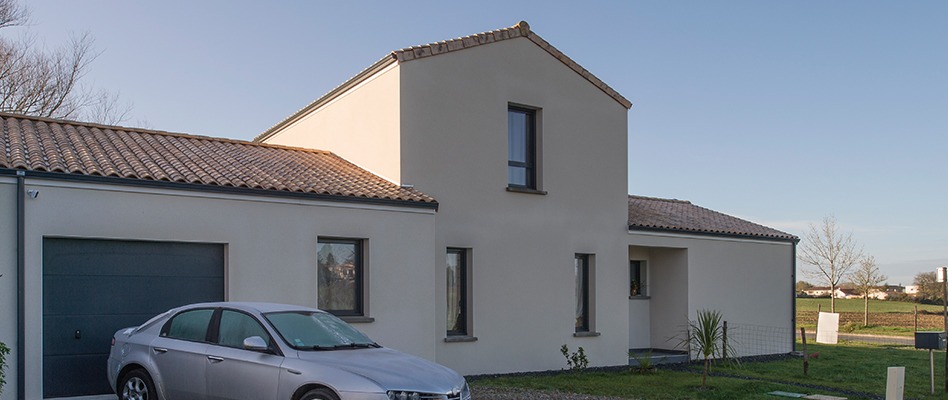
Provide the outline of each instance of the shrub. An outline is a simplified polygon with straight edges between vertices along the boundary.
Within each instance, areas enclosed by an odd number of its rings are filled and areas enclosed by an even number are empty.
[[[564,343],[560,349],[561,354],[566,358],[570,370],[576,372],[583,372],[588,366],[589,362],[585,354],[584,348],[581,345],[576,352],[570,353],[568,346]]]
[[[3,388],[5,384],[5,378],[6,356],[10,354],[10,349],[6,345],[6,344],[0,341],[0,394],[2,394]]]

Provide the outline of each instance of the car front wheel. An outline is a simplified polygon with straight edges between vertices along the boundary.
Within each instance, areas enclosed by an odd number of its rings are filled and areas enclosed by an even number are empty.
[[[307,392],[302,396],[300,400],[340,400],[331,390],[324,388],[317,388],[319,389],[314,389]]]
[[[118,395],[121,400],[157,400],[157,396],[155,390],[153,382],[147,372],[141,369],[136,369],[129,372],[123,376],[120,382]]]

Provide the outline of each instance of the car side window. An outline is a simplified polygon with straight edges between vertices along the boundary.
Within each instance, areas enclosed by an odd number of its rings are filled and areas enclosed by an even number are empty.
[[[269,347],[271,344],[270,336],[265,329],[256,319],[249,315],[241,312],[230,310],[223,310],[221,315],[218,339],[218,344],[225,346],[237,348],[243,348],[243,340],[249,337],[256,336],[262,337]]]
[[[214,309],[200,309],[196,310],[191,310],[180,313],[171,318],[167,324],[162,328],[162,336],[192,341],[205,341],[209,324],[214,313]]]

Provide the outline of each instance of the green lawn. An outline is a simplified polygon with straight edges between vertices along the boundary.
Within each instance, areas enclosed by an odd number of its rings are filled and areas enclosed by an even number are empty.
[[[746,362],[739,366],[718,365],[713,372],[719,375],[709,378],[709,389],[700,390],[700,367],[694,364],[689,370],[662,370],[649,374],[636,374],[629,372],[595,372],[578,374],[565,372],[561,374],[516,376],[471,380],[476,395],[477,387],[490,386],[518,387],[648,400],[667,399],[782,399],[765,393],[776,390],[808,394],[824,394],[859,399],[870,398],[866,395],[884,397],[887,371],[888,366],[906,366],[905,398],[926,399],[948,399],[944,391],[944,352],[936,352],[936,395],[930,395],[928,352],[909,348],[897,348],[848,344],[850,345],[809,345],[809,353],[820,353],[818,358],[811,360],[809,374],[802,375],[802,358],[795,358],[765,362]]]
[[[888,301],[869,299],[869,313],[913,313],[917,304],[919,311],[925,310],[932,312],[943,312],[943,307],[939,305],[928,305],[906,302]],[[818,305],[822,305],[822,311],[826,312],[830,312],[830,298],[797,298],[796,303],[797,311],[818,311]],[[864,310],[864,299],[836,299],[836,312],[853,312],[862,313]]]

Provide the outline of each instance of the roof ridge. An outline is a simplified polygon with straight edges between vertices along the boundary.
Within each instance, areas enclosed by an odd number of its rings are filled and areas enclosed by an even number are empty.
[[[687,200],[676,199],[664,198],[636,195],[628,194],[629,198],[633,198],[637,199],[648,200],[660,201],[676,203],[693,204]]]
[[[320,154],[335,154],[330,151],[325,150],[249,141],[237,139],[199,135],[181,132],[175,132],[135,127],[131,127],[116,125],[111,125],[66,119],[59,119],[8,112],[0,112],[0,118],[15,118],[23,120],[31,120],[50,124],[67,125],[75,127],[84,127],[92,129],[108,130],[171,137],[186,139],[204,140],[257,147],[274,148],[279,149],[301,151]]]
[[[342,93],[356,86],[364,80],[394,63],[400,63],[487,44],[522,37],[528,39],[588,81],[627,109],[632,108],[632,103],[603,81],[581,66],[564,53],[535,33],[526,21],[520,21],[516,25],[457,38],[416,45],[392,51],[378,61],[264,131],[254,138],[253,142],[261,142],[271,137],[281,128],[296,122],[309,111],[321,107]]]

